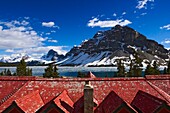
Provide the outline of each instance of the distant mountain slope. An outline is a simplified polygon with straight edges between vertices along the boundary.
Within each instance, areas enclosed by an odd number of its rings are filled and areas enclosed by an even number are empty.
[[[39,63],[43,63],[47,64],[49,63],[56,62],[57,64],[69,66],[111,66],[116,65],[116,60],[119,59],[123,59],[125,64],[129,64],[130,63],[130,59],[133,59],[134,50],[135,51],[139,54],[141,59],[143,59],[143,64],[146,64],[146,62],[153,62],[153,60],[157,60],[158,61],[160,65],[164,65],[169,58],[170,58],[169,51],[163,47],[163,45],[157,43],[156,41],[147,39],[146,37],[133,29],[127,26],[123,27],[119,25],[116,25],[116,26],[109,30],[105,31],[99,31],[90,39],[83,42],[78,46],[73,47],[64,57],[64,55],[60,55],[55,51],[51,49],[47,54],[38,59],[35,59],[27,55],[23,55],[21,54],[15,57],[5,57],[1,59],[0,58],[0,62],[5,62],[9,63],[18,62],[23,58],[32,65]]]
[[[115,65],[115,60],[120,58],[124,59],[124,63],[129,63],[129,59],[131,55],[133,58],[133,55],[134,50],[137,51],[141,58],[145,61],[150,62],[153,60],[157,60],[162,64],[166,62],[164,61],[169,59],[168,55],[169,51],[159,44],[156,41],[147,39],[146,37],[133,29],[127,26],[123,27],[119,25],[117,25],[110,30],[104,31],[100,31],[95,34],[94,37],[86,41],[85,41],[80,45],[76,47],[74,47],[66,54],[67,60],[62,63],[62,65],[81,65],[89,66],[110,65]]]
[[[57,62],[62,60],[66,57],[63,55],[59,55],[57,52],[52,49],[48,51],[47,55],[42,56],[41,60],[42,59],[48,61],[56,61]]]

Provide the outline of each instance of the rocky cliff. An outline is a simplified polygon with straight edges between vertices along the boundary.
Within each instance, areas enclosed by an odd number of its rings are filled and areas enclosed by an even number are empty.
[[[127,26],[123,27],[119,25],[117,25],[110,30],[97,32],[92,38],[86,41],[85,41],[80,45],[72,48],[66,55],[67,59],[62,65],[84,65],[88,66],[93,65],[91,66],[108,65],[114,65],[116,59],[124,59],[125,64],[129,62],[130,55],[132,58],[135,50],[145,62],[152,62],[152,60],[158,60],[161,64],[166,62],[164,61],[169,59],[168,55],[169,51],[159,44],[156,41],[147,39],[146,37],[133,29]]]

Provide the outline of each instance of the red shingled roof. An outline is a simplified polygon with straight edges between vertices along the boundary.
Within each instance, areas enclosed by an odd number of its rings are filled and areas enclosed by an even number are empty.
[[[147,81],[149,81],[153,84],[158,87],[164,91],[168,94],[170,95],[170,75],[149,75],[145,77],[149,80]]]
[[[84,110],[84,95],[78,99],[74,104],[73,106],[74,108],[73,113],[82,113]],[[93,100],[95,106],[94,107],[98,105],[98,102],[94,97]]]
[[[53,100],[56,105],[66,113],[68,113],[72,111],[73,109],[73,105],[74,103],[73,102],[68,95],[67,91],[65,89],[62,93]]]
[[[40,107],[44,105],[44,104],[39,93],[39,91],[34,91],[34,92],[27,95],[16,100],[15,101],[18,106],[26,113],[33,113],[37,111]]]
[[[57,107],[52,107],[51,109],[53,112],[54,108],[56,110],[60,110],[61,112],[61,110],[66,113],[68,113],[72,112],[73,108],[73,104],[75,104],[73,102],[68,95],[67,91],[65,90],[63,91],[56,97],[49,102],[43,106],[38,110],[38,113],[41,113],[48,109],[49,106],[54,106],[54,105]]]
[[[1,82],[0,85],[0,105],[13,95],[14,93],[24,85],[26,81],[0,81]]]
[[[152,113],[156,111],[157,109],[166,104],[166,101],[163,100],[153,96],[150,94],[146,93],[142,91],[138,91],[138,92],[133,101],[133,102],[130,104],[136,108],[138,108],[139,111],[138,112],[148,113]]]
[[[13,101],[35,92],[37,90],[39,90],[39,94],[43,100],[44,104],[46,104],[52,100],[53,100],[64,90],[66,90],[68,95],[73,102],[75,102],[80,99],[83,95],[84,82],[89,80],[94,89],[94,97],[98,102],[100,104],[108,94],[112,91],[114,91],[121,99],[129,104],[131,103],[139,90],[150,94],[165,101],[169,104],[169,102],[167,99],[167,94],[166,96],[167,91],[160,91],[162,90],[157,91],[157,88],[161,88],[150,83],[152,79],[138,78],[92,78],[94,79],[88,78],[65,78],[67,79],[62,78],[50,79],[34,77],[35,78],[26,78],[14,77],[10,78],[0,78],[0,86],[4,85],[1,91],[5,91],[6,87],[8,88],[10,83],[11,85],[15,80],[15,84],[13,84],[13,87],[18,87],[17,85],[21,83],[22,82],[21,88],[18,89],[0,106],[0,112],[1,112],[9,106],[10,106]],[[155,78],[154,77],[155,81],[160,80]],[[66,102],[62,104],[69,104]],[[167,83],[166,81],[165,84]]]
[[[96,109],[94,112],[95,113],[112,113],[119,109],[120,109],[119,111],[121,111],[121,109],[127,109],[125,110],[128,112],[136,112],[133,108],[119,97],[115,92],[111,91],[100,104]]]

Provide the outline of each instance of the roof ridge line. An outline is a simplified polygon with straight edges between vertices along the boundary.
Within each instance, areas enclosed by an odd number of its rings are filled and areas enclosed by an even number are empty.
[[[26,81],[21,88],[20,88],[13,94],[4,102],[0,105],[2,105],[7,101],[9,101],[7,100],[14,96],[14,94],[15,94],[25,86],[26,86],[27,82],[28,83],[32,81]]]
[[[12,94],[14,94],[27,83],[25,81],[25,83],[20,86],[20,87],[14,90],[3,98],[3,99],[0,100],[0,106],[7,100],[12,96],[14,95]]]
[[[170,98],[170,96],[164,91],[160,88],[157,87],[157,86],[146,80],[147,83],[157,92],[167,101],[169,102],[169,103],[166,104],[170,104],[170,100],[170,99],[169,100],[166,96],[165,98],[165,95],[169,97]],[[162,93],[163,93],[163,94],[162,95]]]

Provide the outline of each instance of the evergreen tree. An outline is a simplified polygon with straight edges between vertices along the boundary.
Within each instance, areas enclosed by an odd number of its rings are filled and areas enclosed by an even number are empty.
[[[145,70],[145,75],[151,75],[160,74],[156,61],[153,62],[153,66],[152,68],[151,64],[148,64]],[[166,67],[164,70],[164,73],[166,73]]]
[[[131,60],[130,64],[130,68],[128,73],[127,76],[130,77],[134,76],[133,73],[133,61]]]
[[[59,76],[58,69],[56,65],[54,65],[54,69],[53,76],[54,78],[58,78]]]
[[[4,73],[5,77],[7,74],[7,70],[5,68]]]
[[[167,74],[167,68],[165,67],[163,71],[163,74]]]
[[[170,74],[170,62],[169,60],[167,70],[167,74]]]
[[[32,76],[32,69],[27,68],[27,67],[26,63],[24,59],[22,59],[17,66],[16,73],[17,76]]]
[[[141,67],[144,66],[142,64],[142,60],[138,55],[136,51],[135,50],[134,57],[135,57],[134,62],[133,68],[134,76],[138,77],[142,76],[142,71]]]
[[[153,68],[150,63],[149,63],[146,68],[145,71],[145,75],[154,75],[155,73]]]
[[[160,74],[158,66],[156,61],[155,60],[153,64],[154,74]]]
[[[8,69],[6,73],[7,76],[12,76],[11,71]]]
[[[52,78],[50,77],[57,78],[59,77],[59,73],[56,71],[58,70],[56,66],[53,66],[51,63],[45,70],[45,74],[44,72],[43,77],[48,78]]]
[[[13,76],[17,76],[16,73],[13,73]]]
[[[131,59],[130,68],[128,74],[129,77],[138,77],[142,76],[142,71],[141,67],[144,66],[142,64],[142,60],[139,56],[135,50],[134,53],[134,59]]]
[[[7,69],[3,69],[5,70],[1,72],[0,75],[5,76],[12,76],[11,72],[8,68],[8,71]]]
[[[24,59],[22,59],[17,66],[16,72],[17,76],[26,76],[26,63]]]
[[[121,60],[120,58],[117,62],[117,71],[118,69],[117,76],[120,77],[125,77],[125,69],[124,65]]]
[[[32,69],[27,68],[26,71],[26,75],[28,76],[32,76]]]
[[[82,78],[86,77],[85,76],[85,74],[79,71],[77,77]]]
[[[0,74],[2,76],[4,76],[4,72],[3,70]]]

